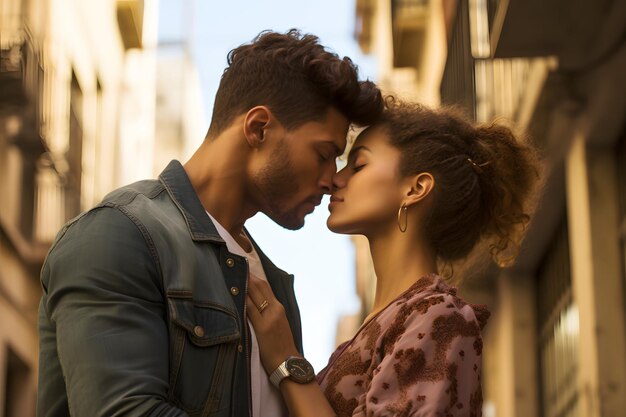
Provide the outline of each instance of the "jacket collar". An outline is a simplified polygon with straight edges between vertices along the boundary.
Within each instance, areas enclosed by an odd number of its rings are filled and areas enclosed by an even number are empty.
[[[181,212],[185,220],[192,239],[196,241],[212,242],[225,244],[225,242],[221,237],[211,219],[207,214],[181,163],[176,160],[172,160],[160,175],[159,180],[164,186],[170,196]],[[293,277],[274,265],[271,261],[262,251],[246,230],[247,234],[259,255],[268,276],[280,275],[288,277],[292,283]]]
[[[192,240],[199,242],[211,242],[226,245],[201,203],[180,161],[172,160],[158,178],[181,212],[186,222]],[[300,317],[296,301],[293,295],[293,289],[294,277],[277,267],[273,263],[262,251],[246,230],[246,232],[259,255],[268,280],[277,298],[286,309],[288,313],[287,315],[297,348],[302,354],[302,336],[300,324]]]
[[[207,214],[181,163],[176,160],[172,160],[160,175],[159,180],[164,186],[170,196],[181,212],[185,220],[193,241],[199,241],[225,243]]]

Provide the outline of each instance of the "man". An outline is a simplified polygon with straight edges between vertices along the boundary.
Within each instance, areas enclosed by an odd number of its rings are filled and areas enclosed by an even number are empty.
[[[354,64],[325,50],[315,37],[292,30],[286,34],[263,32],[251,43],[232,50],[217,93],[211,125],[204,142],[184,166],[173,160],[157,180],[141,181],[110,193],[99,205],[68,223],[59,234],[42,269],[43,296],[40,307],[40,355],[38,413],[39,417],[156,416],[284,416],[282,399],[261,366],[254,330],[248,325],[245,304],[249,273],[267,280],[286,311],[299,351],[302,352],[299,313],[293,291],[293,278],[272,264],[244,229],[244,222],[260,210],[284,228],[298,229],[332,186],[331,179],[336,170],[335,158],[343,152],[349,123],[367,124],[378,116],[383,106],[380,92],[371,82],[359,82]],[[281,369],[272,380],[279,380]]]

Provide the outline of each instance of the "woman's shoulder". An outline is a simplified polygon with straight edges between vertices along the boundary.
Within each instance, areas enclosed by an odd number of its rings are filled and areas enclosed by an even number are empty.
[[[486,306],[468,303],[458,295],[457,289],[445,282],[442,278],[435,274],[431,274],[418,281],[394,302],[393,314],[389,315],[388,331],[395,333],[416,325],[423,327],[462,318],[466,322],[475,323],[481,331],[487,323],[490,313]]]

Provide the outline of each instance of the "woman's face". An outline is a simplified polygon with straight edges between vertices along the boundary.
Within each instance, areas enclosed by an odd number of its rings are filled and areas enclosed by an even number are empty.
[[[398,168],[400,157],[400,151],[389,144],[387,133],[379,127],[374,127],[365,131],[358,137],[350,151],[346,167],[334,175],[333,180],[334,188],[329,206],[330,215],[327,221],[329,229],[337,233],[370,235],[374,233],[384,232],[391,227],[397,227],[397,214],[407,189],[411,187],[408,181],[400,177]]]

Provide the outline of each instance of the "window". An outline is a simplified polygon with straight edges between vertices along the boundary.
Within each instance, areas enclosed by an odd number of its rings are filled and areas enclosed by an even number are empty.
[[[539,266],[537,273],[537,297],[539,340],[539,368],[541,409],[543,417],[576,417],[581,416],[579,408],[577,380],[578,364],[578,337],[579,333],[578,310],[572,298],[570,266],[569,241],[566,216],[564,216]]]

